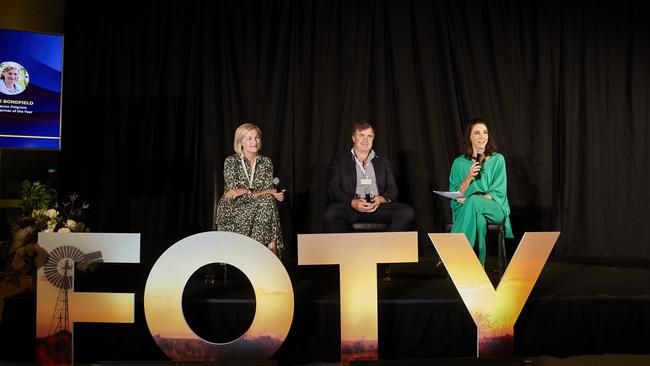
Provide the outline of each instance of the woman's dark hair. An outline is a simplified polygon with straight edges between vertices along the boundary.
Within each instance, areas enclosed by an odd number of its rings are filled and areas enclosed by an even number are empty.
[[[484,124],[488,129],[488,142],[485,148],[484,155],[489,156],[493,153],[497,151],[498,146],[491,132],[488,123],[484,119],[479,117],[480,118],[475,118],[469,121],[466,126],[464,136],[464,140],[461,149],[466,158],[471,160],[473,153],[472,143],[470,138],[471,132],[474,126],[478,124]]]

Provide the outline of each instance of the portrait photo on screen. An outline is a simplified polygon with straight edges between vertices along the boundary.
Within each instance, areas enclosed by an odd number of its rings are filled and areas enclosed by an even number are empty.
[[[14,95],[22,93],[27,88],[29,81],[29,75],[26,69],[21,64],[11,61],[0,62],[0,71],[1,69],[0,78],[0,92],[6,95]]]

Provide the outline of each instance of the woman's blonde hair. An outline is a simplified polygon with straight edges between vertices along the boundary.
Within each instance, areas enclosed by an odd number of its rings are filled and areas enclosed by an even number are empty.
[[[4,73],[9,70],[14,69],[18,71],[20,74],[22,67],[18,64],[14,62],[8,61],[0,64],[0,79],[4,79]]]
[[[233,142],[234,151],[239,155],[243,154],[244,152],[242,144],[242,141],[247,133],[253,129],[257,130],[258,135],[260,139],[259,149],[261,150],[262,145],[261,138],[262,134],[260,129],[255,125],[251,123],[244,123],[237,128],[234,135],[234,144]]]

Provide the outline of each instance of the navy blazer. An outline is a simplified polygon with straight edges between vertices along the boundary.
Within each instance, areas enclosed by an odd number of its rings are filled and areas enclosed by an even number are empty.
[[[328,196],[331,203],[339,202],[349,204],[355,198],[356,184],[356,167],[354,157],[349,150],[336,156],[329,169]],[[398,196],[398,190],[390,162],[376,154],[372,161],[376,177],[376,182],[379,194],[388,200],[395,201]]]

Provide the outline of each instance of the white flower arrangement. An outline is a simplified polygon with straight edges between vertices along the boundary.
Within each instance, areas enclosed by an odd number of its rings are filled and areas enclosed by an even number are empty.
[[[12,222],[12,238],[0,246],[0,262],[0,266],[4,264],[4,268],[0,268],[0,280],[14,284],[18,284],[21,275],[34,275],[36,270],[43,265],[46,259],[47,253],[41,249],[37,242],[39,232],[49,232],[64,233],[89,231],[83,223],[78,220],[84,210],[88,208],[89,204],[83,203],[78,206],[76,194],[71,195],[66,203],[60,204],[56,201],[57,194],[55,190],[40,182],[34,182],[24,181],[22,187],[22,193],[21,204],[22,214]]]

